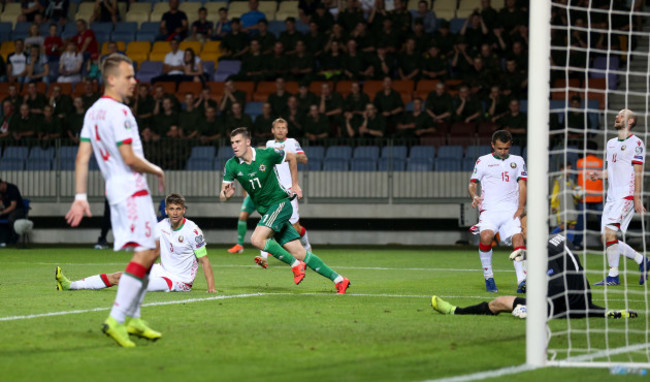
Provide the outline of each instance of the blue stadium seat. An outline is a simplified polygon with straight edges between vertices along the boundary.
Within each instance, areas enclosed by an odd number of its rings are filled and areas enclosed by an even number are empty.
[[[521,156],[521,152],[522,152],[521,146],[517,145],[518,146],[512,146],[510,149],[510,154],[513,155]]]
[[[239,73],[241,66],[241,61],[235,60],[224,60],[220,61],[216,72],[214,76],[214,81],[223,81],[233,74]]]
[[[391,159],[381,157],[378,162],[378,171],[405,171],[407,162],[406,159],[396,158]]]
[[[160,22],[154,22],[156,21],[152,22],[143,22],[140,26],[139,32],[151,32],[158,33],[160,28]],[[137,28],[137,23],[133,23],[136,24],[136,30]]]
[[[462,164],[462,171],[466,171],[470,172],[473,171],[476,162],[476,158],[468,157],[467,157],[463,159]]]
[[[136,41],[136,34],[135,32],[125,31],[113,31],[110,35],[105,41],[122,41],[126,43],[127,44],[133,41]],[[98,39],[99,41],[99,36]]]
[[[486,145],[472,145],[467,148],[466,153],[466,158],[469,158],[475,161],[475,160],[481,156],[489,154],[492,150],[490,146]]]
[[[222,159],[224,162],[234,156],[234,152],[231,146],[223,146],[219,148],[217,155],[217,159]]]
[[[17,40],[19,39],[24,40],[28,37],[28,33],[23,31],[13,31],[11,34],[11,39],[13,40]]]
[[[349,163],[348,159],[338,158],[331,158],[333,159],[328,159],[324,161],[323,166],[323,171],[348,171],[349,169]]]
[[[309,25],[304,23],[298,18],[296,21],[296,30],[304,35],[306,35],[308,32],[309,34]]]
[[[204,159],[208,159],[212,160],[215,156],[216,152],[216,148],[213,146],[194,146],[192,149],[190,157],[191,158],[200,159],[198,158]]]
[[[410,152],[409,159],[429,159],[432,161],[435,156],[435,146],[412,146]]]
[[[130,32],[134,33],[138,31],[138,23],[136,22],[119,22],[115,25],[114,32]],[[155,24],[159,27],[160,26],[160,22]],[[143,23],[143,25],[145,24],[147,23]]]
[[[406,146],[386,146],[382,149],[381,158],[389,158],[394,157],[392,158],[406,159],[408,150]]]
[[[326,152],[325,160],[326,162],[332,159],[342,159],[347,160],[351,158],[352,148],[348,146],[329,146]]]
[[[52,161],[48,159],[30,159],[26,161],[26,170],[37,171],[47,171],[51,170],[52,166]]]
[[[59,158],[63,160],[68,160],[72,159],[73,160],[75,159],[77,154],[78,148],[77,146],[61,146],[58,153]]]
[[[135,40],[133,41],[154,41],[158,34],[157,32],[138,31],[136,34]]]
[[[286,30],[285,21],[281,21],[277,20],[279,21],[269,21],[268,26],[268,31],[272,33],[277,37],[275,38],[279,38],[281,32],[285,31]]]
[[[432,171],[433,169],[432,162],[426,159],[420,158],[421,159],[415,158],[408,161],[406,170],[409,171],[423,172],[428,171]]]
[[[460,162],[463,157],[463,147],[458,145],[451,145],[447,146],[441,146],[438,150],[438,158],[447,158],[454,159]]]
[[[0,162],[0,167],[4,171],[20,171],[24,170],[24,165],[25,161],[24,159],[8,158],[3,158]]]
[[[77,21],[68,21],[63,27],[63,31],[74,32],[75,34],[77,33],[76,22]]]
[[[262,114],[262,108],[264,103],[262,102],[247,102],[244,111],[247,114],[253,119],[255,119],[260,115]]]
[[[215,68],[215,62],[213,61],[203,61],[203,66],[205,74],[209,75],[208,76],[208,78],[212,78],[213,74],[214,76]]]
[[[13,27],[13,32],[27,33],[32,24],[32,22],[17,22],[15,25],[14,29]]]
[[[75,163],[74,158],[64,159],[66,158],[61,158],[58,162],[59,166],[59,170],[66,171],[74,171],[75,169]]]
[[[377,171],[377,159],[361,158],[355,159],[350,160],[350,171]]]
[[[359,146],[354,149],[352,158],[357,159],[371,159],[376,161],[379,157],[379,147],[375,146]]]
[[[322,167],[322,159],[313,159],[310,157],[307,164],[309,171],[321,171]]]
[[[215,159],[211,158],[198,158],[190,157],[187,161],[186,166],[186,170],[195,171],[209,171],[214,170]]]
[[[152,78],[153,78],[162,74],[163,66],[163,62],[149,61],[143,61],[136,75],[137,79],[143,82],[150,82]]]
[[[92,171],[99,171],[99,167],[95,155],[94,157],[94,153],[91,157],[91,158],[89,161],[89,170]]]
[[[325,150],[323,146],[311,146],[304,148],[306,154],[310,162],[313,159],[322,161],[324,158],[324,154]]]
[[[3,155],[4,160],[5,159],[19,159],[24,160],[28,158],[28,154],[29,150],[28,147],[20,146],[11,146],[6,148],[5,149]]]
[[[52,160],[54,157],[54,148],[51,147],[46,149],[37,146],[32,148],[29,154],[28,158],[30,161],[34,159],[41,159]]]
[[[527,155],[528,151],[527,147],[528,146],[524,147],[522,152],[522,156],[527,163]]]
[[[435,171],[442,171],[446,172],[453,171],[461,171],[462,167],[462,159],[446,158],[438,158],[435,162]]]
[[[96,35],[98,32],[102,32],[109,33],[113,31],[113,24],[110,22],[94,22],[90,24],[90,30],[91,28]]]
[[[39,31],[40,35],[44,36],[48,36],[49,34],[49,29],[50,23],[44,22],[46,23],[42,23],[39,27]],[[57,34],[60,34],[60,28],[57,28]]]
[[[459,33],[463,26],[466,20],[465,18],[454,18],[450,20],[449,25],[450,32],[455,35]]]
[[[7,41],[11,40],[12,24],[13,23],[7,22],[0,22],[0,41]]]

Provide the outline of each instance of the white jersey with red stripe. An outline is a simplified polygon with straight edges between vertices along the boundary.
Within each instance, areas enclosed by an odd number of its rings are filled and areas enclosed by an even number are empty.
[[[633,198],[635,183],[634,164],[644,165],[645,156],[645,147],[643,141],[634,135],[630,135],[623,140],[616,138],[610,139],[607,143],[607,151],[606,164],[608,179],[607,202],[626,198],[630,199]]]
[[[493,211],[502,211],[517,210],[519,201],[519,180],[527,180],[527,172],[525,163],[522,156],[510,155],[504,159],[502,159],[493,154],[489,154],[480,157],[476,162],[470,182],[480,182],[481,186],[481,195],[483,200],[478,210]]]
[[[158,223],[156,232],[159,236],[161,265],[165,272],[174,276],[178,280],[191,285],[196,277],[198,266],[198,258],[207,255],[206,246],[202,231],[193,221],[185,218],[179,228],[174,231],[168,218],[166,218]]]
[[[92,145],[94,154],[105,181],[105,188],[106,196],[110,204],[115,204],[140,191],[149,191],[145,176],[141,173],[133,171],[123,160],[118,147],[123,144],[130,144],[135,155],[145,158],[136,121],[129,107],[108,96],[104,96],[95,102],[88,110],[85,115],[83,127],[80,135],[81,141],[89,141]]]
[[[286,138],[284,141],[270,140],[267,141],[266,146],[268,148],[275,148],[283,150],[286,152],[296,154],[305,154],[297,140],[293,138]],[[289,166],[288,162],[284,161],[284,162],[275,166],[278,174],[281,185],[288,189],[292,188],[292,180]]]

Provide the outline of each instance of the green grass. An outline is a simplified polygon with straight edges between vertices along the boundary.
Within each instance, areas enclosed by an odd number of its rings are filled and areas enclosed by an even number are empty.
[[[272,259],[270,268],[265,271],[253,264],[254,250],[238,255],[227,254],[223,247],[210,247],[209,251],[219,294],[206,294],[206,283],[200,270],[193,291],[188,293],[149,293],[144,303],[169,302],[211,298],[215,299],[143,307],[143,316],[152,327],[163,332],[163,338],[154,344],[136,338],[136,349],[121,349],[99,331],[115,296],[115,288],[93,291],[56,292],[53,278],[55,265],[61,265],[68,276],[75,279],[99,273],[123,270],[130,254],[76,248],[8,249],[0,251],[0,318],[80,310],[84,313],[0,321],[0,381],[181,381],[413,381],[455,376],[525,364],[525,321],[506,315],[494,317],[445,316],[432,312],[429,295],[438,294],[458,305],[474,304],[495,297],[485,292],[479,261],[475,249],[455,250],[392,248],[360,249],[320,249],[316,252],[332,267],[352,280],[349,295],[337,296],[331,282],[310,271],[301,286],[294,286],[291,269]],[[568,380],[611,380],[606,369],[538,369],[518,374],[529,381]],[[515,275],[504,250],[495,253],[496,280],[502,295],[512,295],[516,287]],[[572,320],[573,328],[604,327],[604,319]],[[631,328],[644,330],[647,318],[645,314],[639,319],[628,322]],[[627,322],[610,320],[609,327],[623,329]],[[585,346],[584,338],[574,337],[574,346]],[[551,322],[555,329],[564,328],[566,321]],[[642,302],[638,301],[630,307],[642,308]],[[260,293],[246,298],[238,295]],[[616,344],[621,339],[609,338]]]

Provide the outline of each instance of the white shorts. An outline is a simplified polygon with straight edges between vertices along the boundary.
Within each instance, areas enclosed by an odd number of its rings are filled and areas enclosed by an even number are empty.
[[[191,283],[186,283],[180,280],[172,274],[165,271],[160,263],[155,263],[152,267],[150,274],[150,284],[152,279],[159,278],[164,279],[169,289],[166,291],[180,292],[191,291],[192,285]]]
[[[151,196],[148,194],[140,196],[131,196],[124,200],[118,203],[110,205],[111,213],[111,221],[114,240],[114,251],[130,248],[134,248],[136,252],[156,248],[156,239],[155,230],[157,225],[157,221]]]
[[[625,233],[634,214],[634,201],[627,199],[620,199],[615,201],[607,201],[605,204],[601,221],[601,233],[605,233],[605,226],[615,231],[619,230],[624,233]]]
[[[510,243],[513,235],[522,233],[520,218],[512,218],[516,211],[517,210],[502,210],[498,211],[484,211],[480,213],[478,227],[480,232],[487,230],[492,230],[495,234],[499,233],[501,240],[507,243]]]
[[[291,203],[293,210],[292,214],[289,220],[290,224],[294,224],[299,221],[298,200],[298,196],[291,201]]]

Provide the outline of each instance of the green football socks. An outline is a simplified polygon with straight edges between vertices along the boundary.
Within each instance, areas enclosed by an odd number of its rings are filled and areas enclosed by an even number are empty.
[[[304,261],[307,266],[319,274],[333,281],[339,276],[338,273],[333,270],[327,265],[317,256],[309,251],[308,250]]]
[[[291,266],[297,260],[278,243],[272,239],[268,239],[266,242],[263,250],[269,253],[276,258],[281,261],[286,263]]]
[[[238,234],[237,239],[237,243],[241,246],[243,246],[246,233],[247,229],[247,223],[246,221],[238,220],[237,230]]]

